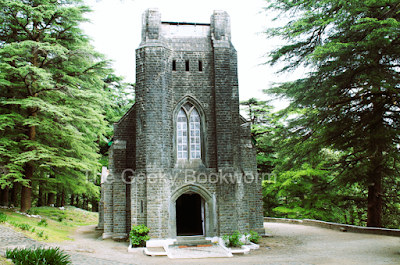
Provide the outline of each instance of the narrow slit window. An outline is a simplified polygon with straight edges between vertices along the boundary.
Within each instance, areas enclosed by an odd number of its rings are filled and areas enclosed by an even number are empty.
[[[186,71],[189,71],[189,61],[188,59],[185,63]]]
[[[203,68],[202,63],[202,61],[199,61],[199,71],[201,72]]]
[[[176,60],[173,60],[172,65],[172,70],[175,71],[176,71]]]

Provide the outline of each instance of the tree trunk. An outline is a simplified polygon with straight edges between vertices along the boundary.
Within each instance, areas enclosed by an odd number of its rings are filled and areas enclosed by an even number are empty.
[[[61,204],[60,202],[62,208],[63,207],[65,206],[65,192],[62,192],[61,195]]]
[[[368,189],[368,205],[367,222],[367,226],[370,227],[382,227],[382,199],[381,195],[382,191],[381,178],[377,177],[374,183],[371,184]]]
[[[25,181],[26,179],[28,183],[27,184],[22,186],[21,195],[21,207],[20,211],[23,212],[25,212],[31,208],[31,198],[32,194],[31,183],[32,185],[31,180],[33,176],[33,162],[27,162],[25,166]]]
[[[82,194],[82,199],[83,197],[82,202],[82,208],[86,210],[87,210],[87,202],[86,195],[84,194]]]
[[[8,202],[9,192],[9,188],[7,185],[3,190],[2,188],[1,195],[1,205],[4,206],[8,207]]]
[[[55,193],[49,192],[48,195],[47,205],[50,206],[54,206],[55,204]]]
[[[56,206],[57,207],[61,207],[61,199],[62,195],[60,191],[58,194],[57,192]]]
[[[73,206],[74,206],[74,196],[76,195],[72,194],[71,193],[70,201],[70,205]]]
[[[14,181],[12,192],[12,198],[13,206],[16,207],[20,204],[18,204],[18,199],[20,191],[20,187],[19,183],[15,182]]]
[[[34,165],[34,161],[30,161],[25,164],[25,178],[24,178],[27,182],[27,184],[22,186],[21,195],[21,207],[20,211],[22,212],[26,212],[27,210],[31,208],[31,201],[32,191],[31,187],[33,175]],[[29,140],[31,141],[35,141],[36,133],[36,127],[31,125],[28,129],[27,135]],[[37,109],[29,108],[28,109],[28,116],[32,117],[36,117],[37,112],[36,114]],[[27,151],[32,151],[32,150],[31,146]],[[38,96],[35,94],[36,95],[31,95],[34,97]],[[34,66],[36,66],[35,62],[34,61]]]
[[[95,197],[93,196],[91,201],[92,207],[92,212],[98,212],[98,204],[99,204]]]
[[[382,227],[382,191],[383,165],[384,162],[383,151],[386,145],[385,138],[385,133],[383,119],[383,115],[381,103],[378,102],[376,98],[372,98],[373,108],[373,113],[372,117],[375,117],[371,120],[370,129],[370,157],[369,155],[370,163],[370,169],[368,178],[369,180],[368,197],[367,227]]]
[[[46,205],[46,201],[44,197],[46,193],[43,192],[44,187],[43,186],[44,184],[41,180],[39,183],[39,192],[38,197],[39,197],[37,206],[39,207],[44,206]]]

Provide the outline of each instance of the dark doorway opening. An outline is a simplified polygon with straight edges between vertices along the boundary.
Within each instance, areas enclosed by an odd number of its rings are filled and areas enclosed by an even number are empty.
[[[202,197],[198,194],[183,194],[177,199],[176,204],[176,218],[177,232],[177,236],[198,235],[203,235],[203,228],[202,221],[203,223],[202,204]]]

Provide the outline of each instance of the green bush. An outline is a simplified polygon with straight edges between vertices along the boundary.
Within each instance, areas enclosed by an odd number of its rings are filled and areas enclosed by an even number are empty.
[[[16,226],[23,230],[28,231],[32,230],[31,229],[31,226],[30,225],[25,223],[20,223],[22,224],[18,224],[18,226]]]
[[[41,219],[38,223],[39,226],[42,226],[47,227],[48,225],[47,220],[45,219]]]
[[[43,237],[44,231],[39,231],[41,232],[37,232],[37,236],[39,237]]]
[[[59,216],[58,218],[58,222],[62,222],[64,219],[64,217],[63,216]]]
[[[12,250],[8,249],[6,251],[6,258],[11,259],[15,265],[34,265],[38,264],[43,265],[57,265],[72,264],[71,260],[69,255],[64,252],[58,248],[47,248],[49,249],[41,248],[31,248],[23,249],[17,248]]]
[[[256,244],[260,241],[259,240],[261,237],[258,233],[252,230],[250,230],[250,232],[249,241]]]
[[[15,227],[19,228],[26,231],[31,231],[32,228],[33,229],[31,225],[24,223],[20,223],[13,221],[8,222]],[[34,231],[34,230],[32,231],[33,233]]]
[[[132,225],[132,230],[130,231],[130,235],[131,245],[134,247],[144,247],[147,240],[151,239],[150,238],[148,235],[149,231],[149,228],[144,225],[134,225],[133,227]]]
[[[242,238],[242,234],[238,232],[240,231],[235,231],[231,236],[225,235],[222,237],[225,242],[227,247],[239,247],[243,245],[242,241],[241,243],[240,240],[241,236]]]
[[[7,215],[5,213],[1,212],[0,213],[0,223],[2,223],[6,221],[7,219]]]

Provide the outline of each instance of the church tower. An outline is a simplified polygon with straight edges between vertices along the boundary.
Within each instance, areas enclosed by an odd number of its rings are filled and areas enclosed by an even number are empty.
[[[225,11],[214,11],[210,23],[162,22],[158,9],[148,9],[143,13],[141,42],[136,51],[136,104],[115,124],[114,142],[110,149],[109,175],[102,188],[101,215],[99,227],[104,229],[103,238],[124,239],[133,225],[144,224],[149,227],[152,240],[171,239],[186,235],[221,236],[238,230],[243,233],[253,230],[263,234],[261,179],[257,176],[256,154],[250,138],[250,124],[239,113],[239,102],[237,68],[237,54],[231,42],[230,17]]]

